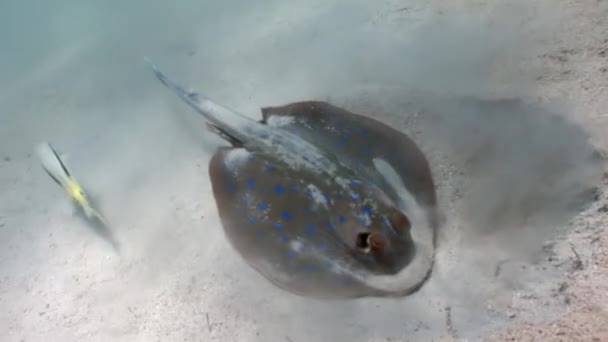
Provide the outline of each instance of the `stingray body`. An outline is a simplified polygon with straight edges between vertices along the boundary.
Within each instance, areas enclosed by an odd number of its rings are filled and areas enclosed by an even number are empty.
[[[303,101],[282,106],[262,108],[262,123],[290,131],[307,140],[322,146],[340,159],[340,162],[345,164],[379,186],[394,202],[407,207],[410,200],[404,198],[403,190],[407,190],[426,211],[426,217],[431,227],[438,226],[436,209],[437,203],[434,183],[429,165],[423,153],[407,135],[379,121],[363,115],[357,114],[321,101]],[[403,187],[395,186],[386,176],[383,171],[383,166],[391,167],[403,183]],[[406,212],[415,208],[405,208]]]
[[[262,121],[256,121],[218,104],[200,94],[185,89],[167,77],[152,64],[157,79],[208,120],[208,128],[230,142],[231,146],[219,148],[209,162],[209,172],[215,201],[225,233],[232,245],[248,264],[277,286],[296,294],[321,298],[351,298],[369,296],[400,296],[410,294],[419,288],[429,276],[433,266],[435,190],[427,161],[413,142],[403,134],[375,120],[343,110],[324,102],[300,102],[278,107],[262,108]]]

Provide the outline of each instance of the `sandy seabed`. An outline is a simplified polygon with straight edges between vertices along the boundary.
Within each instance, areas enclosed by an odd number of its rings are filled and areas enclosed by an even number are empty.
[[[608,2],[600,0],[476,1],[345,1],[333,0],[245,2],[137,1],[116,3],[70,1],[40,2],[26,0],[0,3],[2,51],[0,57],[0,330],[1,341],[480,341],[608,341],[608,171],[603,163],[608,147]],[[434,277],[418,294],[400,300],[371,298],[349,302],[319,301],[297,297],[277,289],[243,263],[223,236],[209,184],[206,163],[221,141],[207,132],[201,119],[158,84],[142,61],[146,55],[175,78],[252,117],[259,117],[259,107],[317,98],[388,122],[411,135],[430,158],[445,219]],[[75,215],[63,192],[44,173],[33,152],[36,142],[50,140],[98,201],[121,245],[119,254]]]

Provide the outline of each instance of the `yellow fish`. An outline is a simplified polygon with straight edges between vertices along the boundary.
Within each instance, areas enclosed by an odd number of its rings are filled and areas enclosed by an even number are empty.
[[[95,219],[99,220],[102,224],[107,225],[104,217],[91,205],[87,196],[81,185],[71,173],[62,158],[48,142],[42,142],[37,147],[37,153],[44,169],[49,176],[59,185],[64,189],[73,202],[79,206],[83,211],[88,220]]]

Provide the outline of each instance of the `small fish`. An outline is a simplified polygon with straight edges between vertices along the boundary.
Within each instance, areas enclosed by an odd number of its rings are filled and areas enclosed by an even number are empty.
[[[60,154],[53,148],[49,142],[42,142],[37,145],[36,151],[44,170],[58,185],[62,187],[72,201],[82,212],[90,223],[94,224],[97,232],[107,239],[116,247],[118,247],[108,230],[108,222],[98,210],[94,208],[89,198],[82,187],[73,175]]]
[[[232,146],[219,148],[209,162],[209,173],[214,197],[224,231],[231,244],[246,262],[278,287],[299,295],[321,298],[353,298],[369,296],[401,296],[413,293],[427,280],[433,267],[434,245],[434,230],[423,226],[415,208],[434,208],[434,187],[426,161],[413,142],[405,142],[404,135],[385,125],[379,126],[347,114],[343,114],[344,127],[336,127],[333,107],[317,102],[304,102],[289,106],[263,108],[263,120],[257,121],[215,102],[203,95],[185,88],[168,78],[148,60],[158,80],[207,120],[207,128],[228,142]],[[405,143],[405,157],[382,150],[386,146]],[[398,173],[397,180],[391,180],[381,168]],[[366,150],[366,142],[374,145]]]

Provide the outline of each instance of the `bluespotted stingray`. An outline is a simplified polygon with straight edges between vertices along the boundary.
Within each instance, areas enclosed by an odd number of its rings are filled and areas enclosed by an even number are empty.
[[[214,197],[224,231],[230,243],[245,261],[258,272],[281,289],[303,296],[330,299],[369,297],[405,296],[414,292],[425,283],[432,271],[435,245],[436,213],[436,194],[428,162],[415,143],[404,134],[376,120],[344,110],[324,102],[310,101],[262,108],[262,119],[257,121],[216,103],[202,94],[188,90],[168,78],[148,60],[158,80],[206,119],[208,128],[231,144],[217,149],[209,163],[209,173]]]

